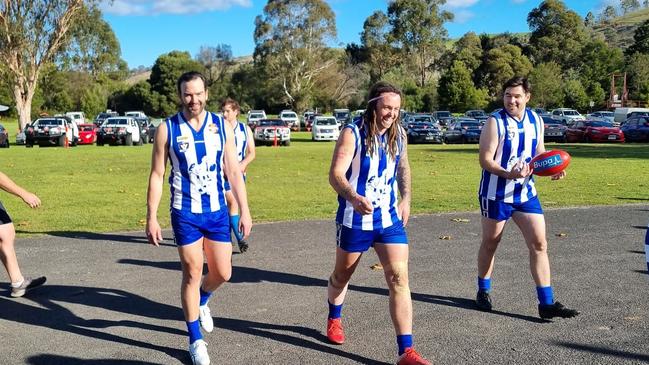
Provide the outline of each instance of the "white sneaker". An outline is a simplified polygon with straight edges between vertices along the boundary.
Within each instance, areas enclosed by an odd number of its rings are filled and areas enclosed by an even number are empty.
[[[200,306],[199,307],[199,322],[202,329],[207,332],[210,333],[212,332],[214,327],[213,320],[212,315],[211,317],[211,312],[207,304],[206,305]]]
[[[191,344],[190,343],[189,350],[190,356],[194,365],[210,365],[210,359],[207,350],[207,343],[202,340],[197,340]]]

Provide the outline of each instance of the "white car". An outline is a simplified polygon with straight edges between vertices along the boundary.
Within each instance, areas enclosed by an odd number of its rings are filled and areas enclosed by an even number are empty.
[[[125,112],[124,116],[136,118],[147,118],[146,114],[142,111],[128,111],[126,112]]]
[[[75,111],[73,112],[66,112],[65,115],[69,117],[73,122],[77,124],[77,126],[80,124],[85,124],[86,122],[86,118],[84,113],[79,111]]]
[[[285,110],[281,111],[279,116],[285,123],[286,121],[287,126],[293,130],[299,130],[299,120],[297,115],[294,111],[290,110]]]
[[[582,121],[586,118],[576,110],[568,108],[560,108],[554,109],[551,113],[552,117],[559,120],[564,121],[570,127],[575,121]]]
[[[256,127],[260,120],[265,119],[267,118],[264,110],[251,110],[250,112],[249,110],[247,117],[247,121],[248,125],[252,128]]]
[[[139,124],[133,117],[109,117],[102,124],[97,133],[97,145],[102,146],[106,144],[114,145],[121,144],[128,146],[132,146],[133,144],[142,145],[143,141]]]
[[[40,146],[54,145],[61,146],[65,146],[66,139],[71,146],[77,146],[79,134],[76,123],[72,122],[68,117],[60,115],[61,116],[47,117],[40,118],[26,128],[25,135],[25,143],[26,147],[32,147],[36,144]]]
[[[331,140],[337,140],[340,132],[338,127],[338,123],[335,117],[331,116],[316,116],[314,119],[311,132],[312,132],[312,141]]]
[[[588,120],[592,120],[605,121],[613,123],[614,126],[618,126],[619,128],[619,123],[616,125],[614,118],[614,113],[610,111],[597,111],[586,115]]]

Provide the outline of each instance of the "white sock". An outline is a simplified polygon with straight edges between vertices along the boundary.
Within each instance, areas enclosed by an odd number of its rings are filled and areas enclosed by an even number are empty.
[[[12,282],[11,285],[12,288],[16,288],[21,286],[24,282],[25,281],[24,278],[21,281],[17,282]]]

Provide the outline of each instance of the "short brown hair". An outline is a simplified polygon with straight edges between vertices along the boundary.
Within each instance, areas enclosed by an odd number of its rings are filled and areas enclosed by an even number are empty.
[[[235,100],[229,97],[226,97],[221,104],[221,109],[223,109],[226,105],[230,105],[232,108],[238,112],[240,112],[240,107],[239,103]]]
[[[516,76],[512,78],[505,82],[502,89],[503,93],[504,94],[507,88],[521,86],[525,92],[527,94],[531,93],[531,84],[527,78],[525,77],[520,76]]]

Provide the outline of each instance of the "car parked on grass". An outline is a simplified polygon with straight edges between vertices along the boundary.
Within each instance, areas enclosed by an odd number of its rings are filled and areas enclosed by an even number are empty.
[[[586,118],[576,110],[568,108],[560,108],[554,109],[551,113],[553,118],[561,120],[565,122],[569,127],[577,121],[582,121]]]
[[[79,139],[78,144],[94,144],[97,139],[97,127],[93,124],[81,124],[78,126],[79,130]]]
[[[124,116],[127,116],[135,118],[147,118],[146,114],[142,111],[128,111],[124,113]]]
[[[8,133],[6,129],[5,129],[3,125],[0,125],[0,148],[8,148],[10,147]]]
[[[133,144],[142,145],[141,131],[139,126],[133,117],[110,117],[105,120],[99,129],[97,136],[97,146],[102,146],[105,144],[114,145],[123,144],[121,145],[132,146]]]
[[[77,124],[72,122],[70,118],[61,115],[59,116],[39,118],[27,128],[25,143],[26,147],[32,147],[36,144],[42,147],[47,146],[65,146],[66,144],[73,146],[77,146],[79,134]]]
[[[266,114],[264,110],[252,110],[248,112],[247,119],[247,123],[250,128],[254,129],[258,124],[260,120],[265,119],[267,118]]]
[[[114,117],[118,116],[118,113],[110,110],[105,111],[107,112],[100,112],[95,118],[93,123],[97,126],[99,127],[105,120],[106,119],[110,117]]]
[[[613,126],[617,127],[621,124],[614,121],[614,113],[611,111],[597,111],[586,115],[586,119],[589,120],[598,120],[612,122]]]
[[[72,121],[78,125],[87,123],[86,122],[86,118],[84,113],[80,111],[75,111],[71,112],[67,112],[64,114],[72,120]]]
[[[297,115],[294,111],[290,110],[282,110],[279,115],[279,118],[286,122],[287,126],[292,130],[297,131],[299,131],[300,127],[299,119]]]
[[[422,143],[442,143],[444,138],[439,128],[433,123],[429,122],[425,122],[413,121],[414,122],[409,122],[406,131],[407,136],[409,144]]]
[[[448,125],[452,122],[454,118],[450,112],[448,111],[436,111],[431,113],[437,122],[441,127],[448,127]]]
[[[444,143],[464,143],[479,142],[482,126],[480,122],[471,118],[456,118],[449,126],[444,135]]]
[[[140,128],[141,135],[142,141],[145,144],[149,143],[149,126],[150,122],[149,118],[145,116],[146,117],[134,117]]]
[[[16,134],[15,140],[15,144],[18,145],[25,145],[26,139],[26,132],[28,127],[31,126],[31,123],[29,123],[20,131]]]
[[[489,116],[490,115],[487,115],[485,111],[481,110],[469,110],[465,112],[465,116],[471,118],[475,119],[482,123],[484,125]]]
[[[256,144],[267,144],[271,145],[275,143],[279,145],[290,146],[291,133],[290,129],[284,121],[278,118],[273,118],[271,119],[261,119],[255,128],[253,133]]]
[[[431,114],[419,113],[412,113],[414,114],[410,114],[405,118],[404,127],[405,129],[409,124],[414,123],[430,123],[434,125],[438,125],[435,119]]]
[[[312,127],[314,119],[319,116],[322,116],[322,114],[315,113],[311,113],[307,115],[305,120],[304,122],[306,131],[312,131]]]
[[[620,129],[624,133],[625,141],[630,142],[649,142],[649,116],[641,116],[628,119]]]
[[[567,142],[617,142],[621,143],[625,141],[624,133],[617,127],[613,127],[612,123],[603,121],[577,121],[566,130],[566,138]]]
[[[351,114],[349,109],[334,109],[333,114],[338,123],[338,127],[341,128],[352,121]]]
[[[335,117],[331,116],[316,116],[313,121],[311,132],[312,132],[312,141],[331,140],[337,140],[341,131],[338,127],[338,122]]]
[[[544,115],[542,117],[544,125],[544,142],[566,142],[566,134],[567,126],[565,122],[561,120],[552,118],[550,115]]]

